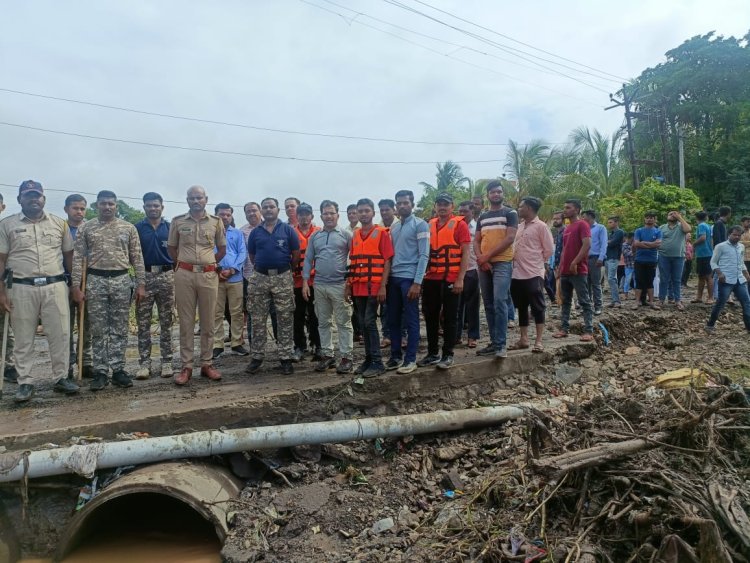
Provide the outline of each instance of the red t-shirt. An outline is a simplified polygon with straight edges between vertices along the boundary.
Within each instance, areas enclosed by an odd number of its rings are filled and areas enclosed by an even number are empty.
[[[582,248],[582,242],[584,238],[591,238],[591,233],[590,226],[583,219],[578,219],[577,221],[565,226],[563,233],[563,245],[559,272],[561,276],[572,275],[569,270],[572,262]],[[586,256],[578,264],[577,271],[579,275],[584,274],[588,274],[588,261]]]
[[[356,297],[372,297],[377,296],[381,283],[374,283],[370,285],[370,290],[368,294],[368,282],[365,281],[352,283],[352,295]],[[394,256],[394,251],[390,235],[388,231],[384,231],[380,237],[379,246],[380,254],[386,262]],[[363,240],[372,233],[372,229],[368,230],[365,236],[362,236],[364,229],[360,229],[354,236],[360,236]]]
[[[467,223],[463,220],[458,220],[454,230],[454,241],[460,246],[471,242],[471,235]],[[432,280],[443,280],[443,274],[437,273],[426,273],[423,279]],[[454,273],[449,273],[445,281],[448,283],[453,283],[457,280],[458,272]],[[437,228],[438,232],[447,225],[450,219],[441,227],[438,221]],[[451,217],[455,219],[459,217]]]

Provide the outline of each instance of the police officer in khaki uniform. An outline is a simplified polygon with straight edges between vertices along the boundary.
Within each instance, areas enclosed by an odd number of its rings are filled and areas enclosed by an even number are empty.
[[[212,349],[214,337],[214,319],[219,279],[216,265],[226,254],[226,236],[221,219],[204,211],[208,201],[205,189],[201,186],[193,186],[187,190],[187,201],[190,211],[173,219],[170,226],[168,241],[168,251],[176,266],[175,275],[175,302],[179,318],[181,370],[173,379],[177,385],[186,385],[192,376],[194,352],[194,324],[196,305],[198,309],[200,327],[201,361],[201,375],[212,380],[221,380],[221,373],[212,366]]]
[[[48,339],[54,390],[68,394],[78,393],[79,387],[67,378],[69,355],[69,313],[68,294],[63,267],[63,259],[70,270],[73,253],[73,240],[63,219],[44,212],[45,199],[42,184],[29,179],[20,185],[18,199],[22,212],[0,220],[0,272],[7,267],[13,271],[13,288],[6,291],[4,280],[0,281],[0,310],[10,313],[15,335],[15,352],[19,387],[15,397],[16,403],[30,400],[34,393],[34,385],[38,378],[32,377],[31,372],[35,357],[34,342],[38,322],[41,318]]]

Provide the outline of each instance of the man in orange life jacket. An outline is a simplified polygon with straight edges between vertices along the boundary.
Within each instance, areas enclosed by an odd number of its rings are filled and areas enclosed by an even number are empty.
[[[464,278],[468,264],[471,240],[471,236],[467,223],[461,218],[453,215],[454,204],[452,195],[440,192],[435,201],[436,217],[430,220],[430,257],[422,288],[422,307],[427,331],[428,347],[427,355],[416,363],[421,367],[434,365],[441,369],[449,369],[453,364],[453,350],[456,340],[456,329],[459,298],[463,289]],[[439,353],[439,332],[441,309],[443,314],[443,340],[442,357]]]
[[[373,377],[383,374],[386,370],[382,360],[377,323],[378,305],[386,302],[386,281],[389,277],[391,261],[394,253],[391,240],[386,227],[373,225],[374,211],[374,201],[364,198],[357,202],[358,215],[361,226],[354,230],[350,246],[350,260],[347,289],[347,296],[353,296],[363,333],[365,350],[365,360],[355,372],[365,377]]]
[[[302,288],[303,282],[302,273],[305,255],[310,237],[321,228],[312,224],[313,211],[311,206],[305,202],[296,207],[296,218],[297,223],[295,227],[300,243],[300,261],[293,272],[295,305],[294,316],[294,361],[301,361],[304,357],[308,350],[305,328],[314,354],[313,359],[319,362],[322,358],[320,348],[320,339],[318,327],[318,320],[315,313],[314,304],[314,289],[313,285],[314,271],[312,271],[309,283],[310,296],[308,301],[302,297]]]

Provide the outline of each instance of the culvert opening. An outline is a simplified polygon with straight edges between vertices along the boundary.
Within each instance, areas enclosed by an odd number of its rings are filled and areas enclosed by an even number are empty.
[[[63,563],[220,563],[221,543],[214,525],[187,503],[165,494],[141,492],[124,495],[111,499],[92,510],[81,523],[65,548]]]

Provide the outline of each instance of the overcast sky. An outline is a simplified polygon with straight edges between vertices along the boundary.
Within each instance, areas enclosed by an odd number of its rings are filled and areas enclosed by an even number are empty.
[[[747,0],[635,0],[630,2],[453,0],[399,1],[460,31],[382,0],[326,0],[164,1],[4,1],[0,23],[0,88],[153,112],[260,127],[347,136],[463,143],[522,143],[539,137],[553,143],[564,142],[572,128],[584,125],[610,133],[622,124],[622,110],[602,111],[619,84],[601,72],[627,79],[664,60],[664,53],[692,36],[714,30],[719,34],[741,36],[747,32],[750,10]],[[65,194],[112,189],[122,198],[139,198],[146,191],[158,191],[168,200],[184,201],[186,188],[195,183],[206,186],[210,205],[223,201],[236,205],[268,196],[295,196],[316,206],[325,197],[345,206],[360,197],[392,197],[398,188],[411,188],[420,196],[419,181],[434,181],[435,162],[454,160],[474,179],[501,175],[507,147],[382,142],[277,133],[136,114],[0,91],[0,122],[101,137],[223,151],[329,160],[425,162],[421,164],[342,164],[273,159],[162,148],[73,137],[0,125],[0,184],[10,211],[17,210],[17,185],[26,178],[40,180],[48,190],[47,210],[61,213]],[[528,47],[431,9],[430,5],[522,42]],[[167,203],[167,216],[186,211],[185,203]],[[559,75],[565,73],[589,85]]]

